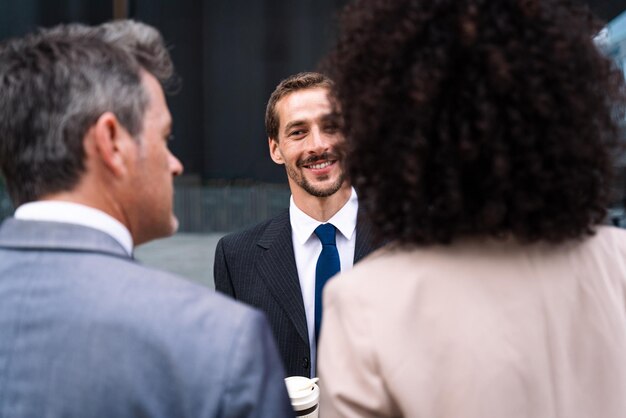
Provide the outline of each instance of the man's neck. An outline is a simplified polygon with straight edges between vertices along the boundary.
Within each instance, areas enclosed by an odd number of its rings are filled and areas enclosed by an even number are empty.
[[[88,193],[90,194],[83,193],[80,187],[76,187],[76,190],[60,192],[43,196],[40,200],[43,201],[52,201],[72,203],[78,204],[101,211],[117,220],[117,221],[122,222],[118,214],[114,211],[112,209],[111,205],[108,206],[107,193],[100,192],[99,196],[94,193]],[[101,189],[94,189],[95,190],[103,190]]]
[[[351,196],[352,190],[350,185],[345,183],[337,192],[327,197],[317,197],[309,194],[301,190],[295,193],[292,192],[294,202],[300,210],[309,216],[321,222],[326,222],[331,218],[344,206]]]

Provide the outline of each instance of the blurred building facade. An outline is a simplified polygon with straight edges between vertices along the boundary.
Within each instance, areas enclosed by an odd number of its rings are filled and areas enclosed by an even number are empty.
[[[174,122],[172,150],[185,165],[185,175],[177,181],[176,210],[180,217],[182,230],[202,232],[233,230],[255,223],[288,206],[288,193],[284,168],[270,161],[264,127],[265,105],[270,94],[281,79],[295,72],[317,70],[320,61],[332,44],[335,35],[336,13],[349,0],[49,0],[0,0],[0,39],[21,35],[38,27],[45,27],[64,22],[79,22],[95,24],[121,17],[127,17],[148,23],[158,28],[171,48],[171,53],[182,82],[181,90],[168,98]],[[608,25],[611,33],[609,53],[622,67],[626,66],[626,15],[622,14]],[[607,21],[615,18],[626,6],[623,0],[589,1],[593,10]],[[0,203],[0,216],[11,213],[10,205],[5,197]]]
[[[265,105],[270,94],[281,79],[296,72],[316,70],[321,59],[330,46],[334,37],[334,17],[345,0],[120,0],[0,0],[0,40],[24,34],[37,28],[70,22],[96,24],[116,18],[127,17],[151,24],[160,30],[169,46],[182,86],[179,92],[167,98],[174,120],[172,150],[185,165],[185,175],[177,180],[176,211],[181,214],[181,230],[199,232],[232,230],[260,221],[288,206],[289,196],[284,168],[277,166],[270,160],[264,126]],[[10,215],[12,208],[5,197],[0,203],[0,216]]]
[[[605,39],[605,46],[607,54],[614,59],[618,66],[620,66],[624,72],[626,78],[626,8],[624,12],[610,21],[606,28]]]
[[[256,182],[285,183],[284,171],[269,160],[264,129],[264,113],[266,101],[280,79],[296,72],[314,70],[333,40],[333,17],[345,0],[211,0],[124,0],[0,0],[0,39],[22,34],[40,26],[49,26],[62,22],[79,22],[95,24],[112,19],[115,14],[146,22],[158,28],[171,48],[171,53],[182,82],[182,90],[168,98],[174,121],[174,135],[173,150],[185,165],[187,181]]]

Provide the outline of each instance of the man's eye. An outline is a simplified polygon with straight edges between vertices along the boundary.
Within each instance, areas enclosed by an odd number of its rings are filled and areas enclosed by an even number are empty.
[[[298,136],[303,134],[307,131],[301,130],[297,130],[290,132],[289,136]]]

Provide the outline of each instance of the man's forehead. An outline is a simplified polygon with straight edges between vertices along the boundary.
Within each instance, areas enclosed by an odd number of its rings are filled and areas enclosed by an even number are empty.
[[[281,120],[281,125],[288,122],[282,119],[297,119],[301,117],[307,119],[313,117],[319,117],[332,113],[332,108],[328,96],[329,92],[327,88],[319,87],[315,88],[304,89],[293,92],[283,97],[277,104],[278,115]]]

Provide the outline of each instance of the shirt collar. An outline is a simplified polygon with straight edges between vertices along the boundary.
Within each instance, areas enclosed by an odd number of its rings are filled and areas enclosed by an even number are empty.
[[[350,240],[356,228],[356,223],[358,212],[358,201],[356,191],[352,188],[350,197],[344,206],[333,216],[326,222],[333,224],[337,229],[346,239]],[[299,244],[303,245],[312,235],[314,231],[322,222],[311,217],[298,208],[294,201],[293,196],[290,197],[290,208],[289,212],[291,225],[295,238]]]
[[[47,221],[69,223],[93,228],[106,233],[119,242],[129,255],[132,255],[133,245],[132,237],[128,229],[120,222],[111,216],[100,210],[84,205],[70,202],[58,201],[38,201],[26,203],[20,206],[15,210],[14,218],[24,220]]]

